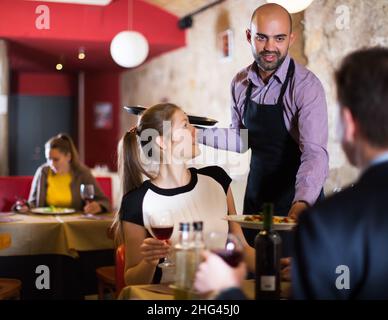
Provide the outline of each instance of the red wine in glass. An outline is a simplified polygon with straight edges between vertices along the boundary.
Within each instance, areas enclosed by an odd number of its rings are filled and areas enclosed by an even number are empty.
[[[151,229],[153,233],[158,240],[169,240],[173,232],[173,226],[151,226]]]
[[[174,222],[170,211],[166,210],[168,211],[163,211],[157,212],[150,214],[149,219],[151,231],[154,237],[161,241],[165,241],[169,240],[173,232]],[[174,264],[168,257],[169,256],[165,257],[163,262],[158,265],[161,268],[167,268],[175,265]]]
[[[235,267],[237,267],[243,260],[243,252],[239,250],[231,250],[223,249],[220,249],[216,250],[212,250],[212,252],[216,254],[222,258],[227,264],[234,268]]]
[[[94,186],[93,184],[81,184],[80,189],[81,194],[81,198],[85,201],[86,204],[92,202],[94,198],[95,195]]]
[[[237,237],[232,234],[227,234],[220,232],[211,232],[207,238],[206,244],[209,250],[221,257],[226,263],[232,267],[237,267],[243,260],[244,256],[243,251],[243,247],[241,241]]]

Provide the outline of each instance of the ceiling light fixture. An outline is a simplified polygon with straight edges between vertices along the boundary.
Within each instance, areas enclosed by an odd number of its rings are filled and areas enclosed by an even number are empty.
[[[129,68],[135,67],[143,63],[146,59],[148,55],[149,51],[149,45],[147,40],[141,33],[134,31],[130,31],[126,30],[118,33],[112,40],[110,46],[110,52],[113,59],[118,65],[122,67]],[[132,0],[128,0],[128,29],[131,30],[132,28],[133,8]]]
[[[193,21],[193,16],[206,10],[225,1],[226,0],[218,0],[205,6],[181,18],[178,22],[178,26],[180,29],[184,29],[192,27]]]
[[[280,5],[286,9],[290,14],[296,13],[304,10],[314,1],[312,0],[296,0],[292,1],[288,0],[266,0],[267,3],[275,3]]]
[[[63,65],[61,63],[57,63],[59,64],[56,64],[56,69],[57,71],[61,71],[63,69]]]
[[[84,60],[86,57],[85,50],[82,46],[80,49],[79,47],[78,55],[78,59],[80,60]]]

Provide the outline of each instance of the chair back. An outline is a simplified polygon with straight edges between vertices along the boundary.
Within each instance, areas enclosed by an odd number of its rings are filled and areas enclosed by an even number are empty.
[[[17,200],[18,198],[27,199],[29,195],[33,177],[31,176],[0,176],[0,212],[6,212],[10,211],[13,205]]]
[[[120,245],[116,250],[115,261],[115,266],[116,266],[115,270],[116,274],[115,273],[116,283],[116,289],[117,295],[119,295],[121,291],[125,286],[124,276],[125,260],[125,249],[124,245]]]
[[[101,189],[101,190],[109,200],[109,201],[112,205],[112,181],[111,177],[96,177],[96,180]]]
[[[11,245],[11,235],[8,233],[1,233],[0,236],[0,250],[3,249],[9,248]]]

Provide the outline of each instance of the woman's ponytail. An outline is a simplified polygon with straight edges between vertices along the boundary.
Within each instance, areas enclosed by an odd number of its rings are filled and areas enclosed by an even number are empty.
[[[135,127],[124,134],[122,138],[119,143],[118,158],[118,167],[122,190],[122,194],[124,195],[130,191],[140,187],[143,181],[143,174],[151,178],[141,165],[140,152],[140,146],[138,142],[137,128]]]

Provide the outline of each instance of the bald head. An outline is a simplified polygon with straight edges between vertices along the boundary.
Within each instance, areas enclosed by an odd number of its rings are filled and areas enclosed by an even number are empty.
[[[265,23],[265,21],[277,21],[286,27],[288,27],[289,32],[292,33],[292,19],[290,13],[283,7],[277,4],[273,3],[268,3],[256,8],[252,15],[250,24],[254,23],[255,24],[261,23]]]

